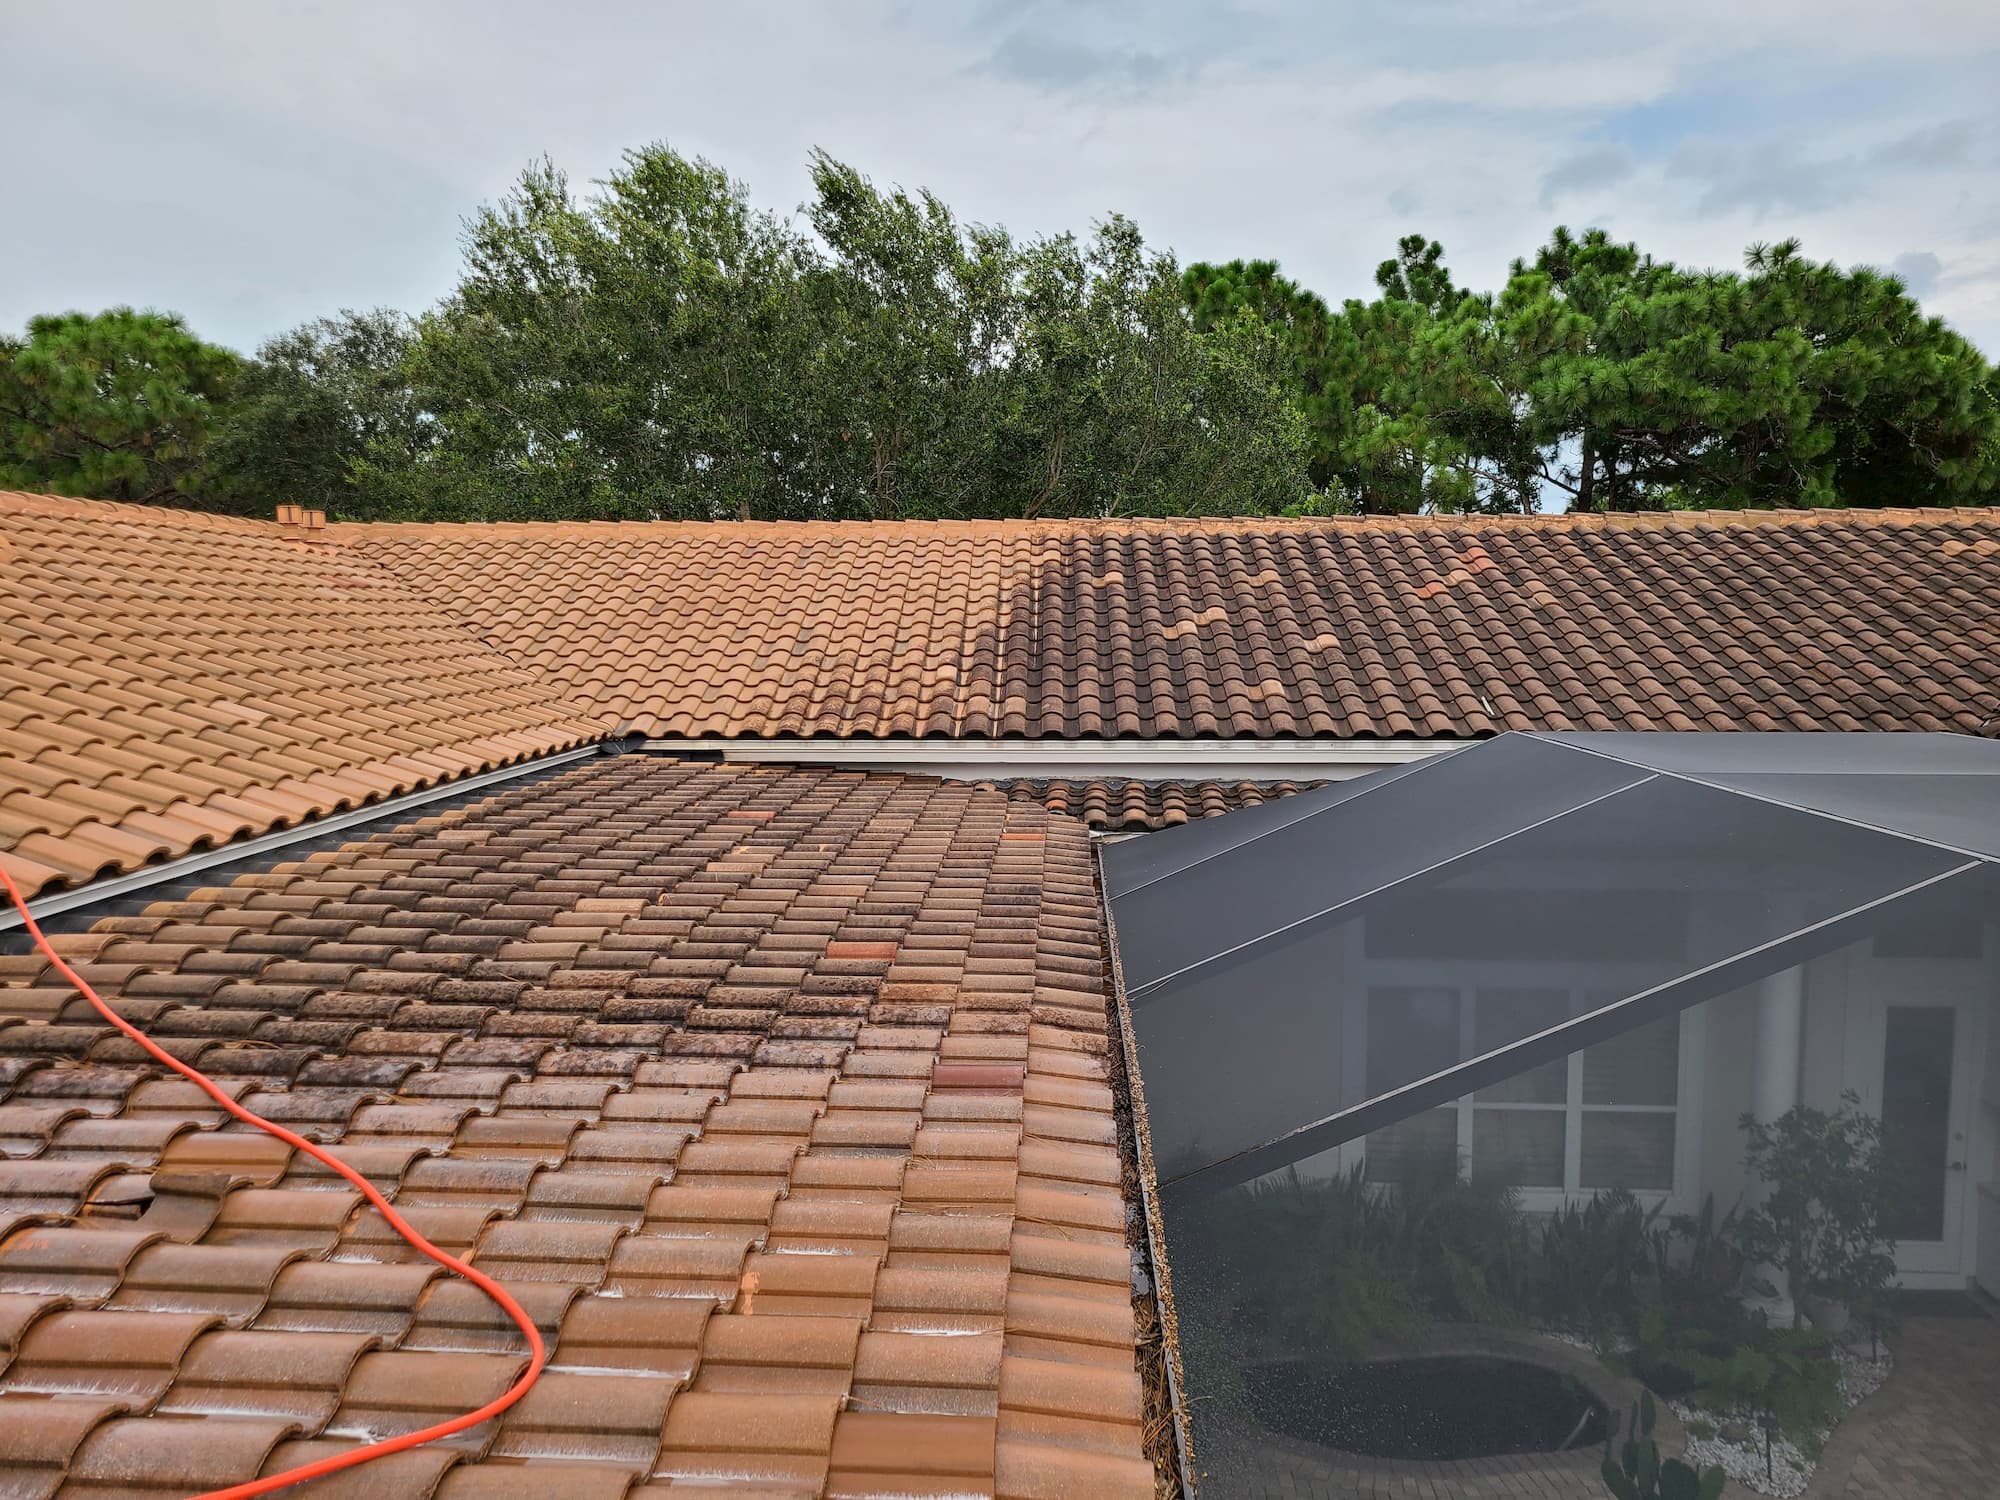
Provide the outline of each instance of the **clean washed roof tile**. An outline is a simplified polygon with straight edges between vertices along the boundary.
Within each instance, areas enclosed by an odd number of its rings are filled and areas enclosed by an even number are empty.
[[[397,576],[359,555],[264,522],[145,507],[0,492],[0,859],[28,891],[92,879],[593,740],[602,731],[540,675],[515,664]]]

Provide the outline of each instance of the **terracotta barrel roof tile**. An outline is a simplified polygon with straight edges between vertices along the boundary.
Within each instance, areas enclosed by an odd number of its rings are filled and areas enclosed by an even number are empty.
[[[1031,1399],[1038,1362],[1133,1373],[1129,1271],[1102,1162],[1113,1100],[1102,1080],[1103,1012],[1038,1022],[956,983],[921,1001],[879,999],[881,958],[859,994],[811,989],[810,962],[843,929],[920,969],[1034,979],[1044,961],[1098,944],[1084,828],[964,786],[835,772],[744,772],[627,757],[496,795],[466,815],[427,820],[64,940],[120,980],[214,974],[226,982],[183,985],[150,1021],[241,1069],[230,1092],[331,1140],[429,1235],[499,1274],[551,1341],[554,1373],[528,1403],[440,1451],[404,1455],[328,1490],[420,1494],[694,1492],[720,1478],[810,1495],[993,1488],[1002,1471],[1024,1482],[1114,1453],[1143,1468],[1137,1433],[1109,1382],[1089,1386],[1059,1434]],[[497,1393],[520,1367],[519,1336],[485,1297],[420,1262],[319,1165],[220,1120],[204,1098],[145,1063],[51,1062],[70,1030],[66,1003],[21,1022],[39,1042],[0,1060],[0,1131],[41,1156],[0,1160],[0,1187],[31,1227],[0,1242],[0,1288],[0,1334],[22,1347],[0,1379],[0,1443],[15,1395],[64,1403],[73,1422],[46,1445],[49,1485],[108,1492],[156,1429],[214,1431],[208,1466],[237,1480],[383,1432],[413,1429]],[[768,855],[715,875],[746,802],[770,809]],[[669,966],[670,995],[633,996],[612,954]],[[170,1444],[134,1484],[193,1487]],[[43,983],[42,965],[6,965],[0,985],[23,997]],[[116,1201],[138,1217],[77,1227],[84,1203]],[[134,1418],[79,1393],[108,1389],[163,1416]],[[244,1025],[286,1040],[237,1054]],[[508,943],[550,944],[545,957],[500,959]],[[664,1006],[645,1021],[610,1019],[635,1001]],[[125,1161],[56,1159],[60,1150],[124,1155]],[[697,915],[662,923],[661,895]],[[403,966],[433,956],[465,960],[440,971]],[[1025,815],[1044,839],[1006,841]]]

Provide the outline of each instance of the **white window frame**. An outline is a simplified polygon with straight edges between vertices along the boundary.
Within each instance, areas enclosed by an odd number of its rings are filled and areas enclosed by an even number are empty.
[[[1581,1121],[1585,1111],[1672,1113],[1675,1117],[1673,1180],[1670,1189],[1632,1189],[1643,1206],[1665,1203],[1671,1212],[1685,1208],[1696,1195],[1701,1142],[1702,1060],[1705,1049],[1705,1005],[1680,1011],[1676,1101],[1673,1105],[1586,1105],[1582,1098],[1582,1052],[1568,1054],[1564,1104],[1480,1102],[1470,1093],[1437,1107],[1457,1112],[1457,1148],[1461,1174],[1470,1170],[1475,1109],[1564,1112],[1564,1186],[1519,1187],[1519,1204],[1530,1212],[1554,1212],[1612,1189],[1581,1186]],[[1459,993],[1460,1058],[1473,1056],[1477,990],[1544,988],[1569,992],[1573,1016],[1582,995],[1634,994],[1651,982],[1622,965],[1583,966],[1530,961],[1450,960],[1417,961],[1375,960],[1367,962],[1358,1020],[1360,1056],[1366,1057],[1366,995],[1370,990],[1388,987],[1450,989]],[[1366,1164],[1365,1139],[1342,1147],[1342,1169]]]

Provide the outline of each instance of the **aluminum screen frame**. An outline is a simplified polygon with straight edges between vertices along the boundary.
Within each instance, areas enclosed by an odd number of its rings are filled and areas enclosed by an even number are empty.
[[[1715,800],[1722,816],[1736,799],[1748,824],[1774,808],[1907,845],[1913,857],[1834,910],[1825,910],[1563,1022],[1342,1108],[1298,1108],[1300,1119],[1278,1134],[1173,1172],[1155,1162],[1167,1203],[1244,1183],[1415,1114],[1843,946],[1927,902],[2000,899],[2000,861],[1982,847],[1988,819],[2000,826],[2000,745],[1960,735],[1566,735],[1508,734],[1393,774],[1344,784],[1295,816],[1225,838],[1197,824],[1101,850],[1115,971],[1136,1048],[1135,1069],[1146,1086],[1147,1001],[1190,972],[1249,953],[1300,928],[1436,876],[1437,872],[1663,777]],[[1940,780],[1980,798],[1972,846],[1939,837]],[[1512,788],[1505,817],[1488,807],[1460,819],[1454,801],[1481,783]],[[1438,817],[1457,828],[1456,849],[1431,826],[1397,844],[1398,807],[1411,824]],[[1147,1110],[1156,1134],[1177,1103],[1148,1085]],[[1249,912],[1223,912],[1214,892],[1246,890]],[[1348,870],[1337,870],[1346,839],[1365,840]],[[1254,868],[1261,859],[1288,867],[1275,878]],[[1132,844],[1169,843],[1142,861]],[[1881,749],[1880,769],[1868,770],[1870,746]]]

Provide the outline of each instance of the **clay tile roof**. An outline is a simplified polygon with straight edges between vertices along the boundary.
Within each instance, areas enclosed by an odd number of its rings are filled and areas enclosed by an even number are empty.
[[[423,1230],[501,1279],[550,1340],[550,1371],[518,1407],[458,1438],[313,1487],[328,1495],[625,1497],[741,1493],[1152,1497],[1156,1479],[1143,1445],[1127,1208],[1107,1070],[1107,1007],[1091,853],[1082,824],[988,790],[902,776],[704,766],[625,755],[500,792],[448,827],[428,819],[60,939],[80,954],[124,945],[127,962],[93,962],[108,1001],[172,993],[178,1036],[205,1038],[204,1065],[259,1108],[287,1118],[361,1167]],[[42,1038],[0,1059],[0,1214],[19,1210],[0,1236],[0,1469],[40,1494],[185,1494],[245,1480],[466,1409],[504,1390],[522,1366],[521,1340],[487,1299],[409,1256],[372,1210],[305,1158],[239,1127],[149,1063],[100,1064],[106,1029],[42,999],[55,982],[15,940],[0,975],[0,1034]],[[62,1154],[85,1108],[92,1124],[129,1129],[110,1160]],[[273,1070],[271,1033],[300,1055]]]
[[[0,614],[0,858],[29,891],[140,865],[594,739],[600,730],[538,675],[516,665],[390,571],[353,552],[295,538],[270,523],[135,506],[0,493],[0,571],[8,605]]]
[[[586,523],[334,526],[334,540],[382,564],[618,729],[654,735],[1050,737],[1455,737],[1515,729],[1919,729],[1975,732],[2000,712],[2000,511],[1679,512],[1636,516],[853,523]]]
[[[0,494],[0,558],[14,608],[0,622],[0,861],[31,891],[80,882],[609,735],[1010,738],[1465,737],[1512,729],[1990,729],[2000,722],[2000,515],[1988,510],[1669,513],[1648,516],[859,523],[599,523],[337,526],[318,530],[100,502]],[[1246,795],[1208,787],[1151,798],[1111,786],[1083,793],[1082,815],[1109,828],[1157,827]],[[300,978],[372,960],[368,942],[306,958],[297,933]],[[754,826],[773,812],[748,795],[726,821]],[[695,1023],[726,1035],[729,1005]]]
[[[987,784],[1013,798],[1038,804],[1051,812],[1079,819],[1096,832],[1154,831],[1325,786],[1321,781],[1208,781],[1109,779],[1084,780],[1017,780]]]

